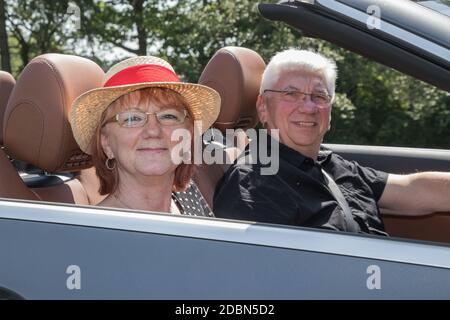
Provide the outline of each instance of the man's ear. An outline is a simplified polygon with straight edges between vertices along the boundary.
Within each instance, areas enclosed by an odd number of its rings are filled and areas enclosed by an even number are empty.
[[[114,155],[110,147],[109,142],[108,136],[102,130],[101,133],[101,145],[103,150],[107,157],[111,159],[114,158]]]
[[[262,124],[265,124],[267,121],[267,109],[266,102],[263,96],[262,95],[258,95],[257,101],[256,103],[256,107],[259,119]]]
[[[330,131],[331,127],[332,114],[331,109],[332,106],[330,104],[330,111],[329,120],[328,127],[327,131]]]

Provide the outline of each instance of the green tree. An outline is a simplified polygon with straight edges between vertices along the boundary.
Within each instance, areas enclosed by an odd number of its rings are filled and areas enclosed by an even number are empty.
[[[225,1],[212,0],[208,1],[175,1],[167,5],[162,14],[164,23],[160,26],[158,36],[162,42],[161,54],[167,58],[175,65],[177,70],[189,81],[197,81],[203,68],[215,52],[222,47],[231,45],[251,48],[261,54],[266,60],[275,52],[280,49],[299,45],[298,38],[298,33],[279,23],[269,23],[258,14],[256,6],[258,1],[245,0],[237,1]],[[307,43],[313,43],[308,38]]]
[[[367,60],[351,53],[346,53],[343,59],[338,61],[339,75],[337,86],[338,98],[332,110],[332,129],[326,138],[326,142],[378,145],[407,146],[442,148],[450,148],[448,137],[450,133],[450,95],[434,87],[389,68]]]
[[[10,52],[8,40],[8,34],[6,28],[6,17],[5,4],[4,0],[0,0],[0,47],[1,65],[1,69],[10,73],[11,73]]]
[[[9,33],[15,40],[11,49],[19,54],[21,61],[20,69],[28,63],[30,59],[40,54],[51,52],[63,52],[69,39],[73,38],[75,30],[67,28],[68,15],[67,11],[68,5],[68,1],[34,0],[4,0],[6,9],[6,22]]]
[[[79,37],[86,39],[88,46],[84,52],[87,55],[92,57],[105,68],[114,61],[103,61],[97,51],[107,52],[115,48],[123,49],[131,55],[137,55],[158,54],[158,46],[159,40],[155,34],[160,24],[162,6],[161,1],[155,0],[114,0],[110,1],[98,0],[76,0],[75,2],[81,9],[82,16]]]

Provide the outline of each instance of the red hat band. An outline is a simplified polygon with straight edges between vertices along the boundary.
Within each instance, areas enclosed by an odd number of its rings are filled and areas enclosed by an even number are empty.
[[[138,65],[126,68],[117,73],[108,80],[104,85],[104,87],[120,86],[133,84],[153,82],[180,82],[180,80],[174,72],[167,68],[159,65],[149,64],[143,65]]]

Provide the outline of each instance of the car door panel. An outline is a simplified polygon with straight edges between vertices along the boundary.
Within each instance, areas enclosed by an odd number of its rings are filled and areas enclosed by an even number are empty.
[[[35,219],[20,213],[21,209],[13,210],[17,219],[12,219],[12,212],[0,214],[0,251],[2,255],[0,266],[0,286],[27,299],[303,299],[307,298],[354,299],[450,298],[450,271],[450,247],[388,240],[383,237],[372,237],[296,228],[281,228],[262,224],[248,225],[218,220],[209,221],[206,226],[201,223],[206,219],[185,218],[179,219],[149,214],[148,219],[131,216],[128,220],[137,220],[139,227],[130,227],[120,222],[126,217],[114,216],[114,211],[102,210],[74,210],[52,206],[51,215],[41,211],[45,206],[37,205]],[[71,266],[79,268],[79,288],[71,288]],[[164,229],[158,233],[158,221],[164,221]],[[46,221],[38,221],[42,215],[47,215]],[[116,222],[119,229],[110,228]]]

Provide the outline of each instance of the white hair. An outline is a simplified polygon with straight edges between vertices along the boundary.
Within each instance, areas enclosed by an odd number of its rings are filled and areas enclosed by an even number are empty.
[[[278,53],[272,57],[263,74],[260,89],[261,94],[267,89],[272,89],[272,87],[279,79],[282,74],[286,72],[295,71],[305,72],[315,74],[321,77],[333,101],[335,94],[335,83],[337,76],[337,68],[334,61],[312,51],[293,49],[289,49]]]

